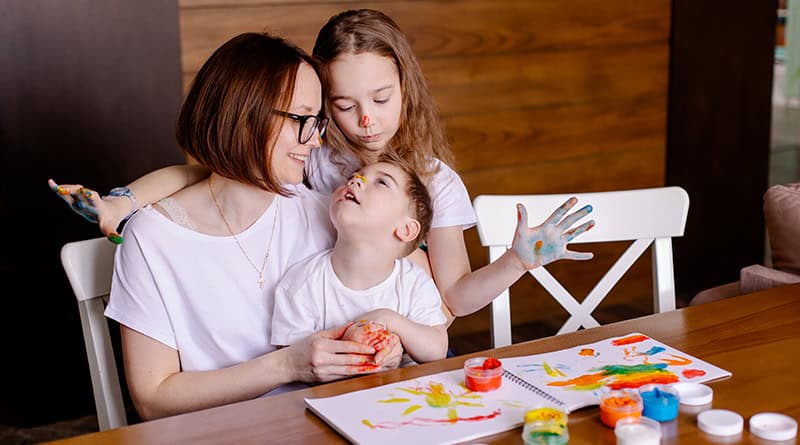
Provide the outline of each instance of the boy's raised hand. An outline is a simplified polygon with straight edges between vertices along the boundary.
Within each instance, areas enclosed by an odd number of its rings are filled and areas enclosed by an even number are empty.
[[[113,201],[101,199],[99,194],[95,191],[84,187],[78,184],[72,185],[59,185],[49,178],[48,184],[53,192],[55,192],[62,200],[68,204],[73,211],[92,223],[97,223],[101,231],[108,239],[117,244],[122,243],[122,237],[115,231],[119,224],[125,216],[127,212],[120,217],[115,206]],[[122,202],[123,205],[130,205],[125,202]],[[126,202],[127,198],[122,197]]]
[[[580,260],[590,260],[594,255],[589,252],[576,252],[567,250],[567,244],[576,237],[590,229],[595,225],[593,220],[586,222],[575,228],[569,228],[592,211],[592,207],[588,205],[565,217],[567,213],[577,202],[576,198],[572,197],[559,207],[540,225],[532,228],[528,226],[528,218],[526,208],[521,204],[517,204],[518,223],[512,245],[512,249],[527,270],[542,266],[561,259]]]

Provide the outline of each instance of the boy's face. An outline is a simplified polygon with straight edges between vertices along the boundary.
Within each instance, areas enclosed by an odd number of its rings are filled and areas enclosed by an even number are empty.
[[[346,233],[350,230],[359,230],[353,234],[361,236],[392,236],[396,229],[414,218],[410,214],[410,199],[406,192],[409,179],[407,175],[401,168],[389,163],[379,162],[363,167],[333,193],[331,201],[330,212],[331,220],[338,231]]]

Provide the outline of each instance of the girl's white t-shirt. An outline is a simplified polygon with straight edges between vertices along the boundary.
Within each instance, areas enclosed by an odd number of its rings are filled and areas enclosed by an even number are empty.
[[[289,198],[278,196],[258,220],[236,238],[259,269],[267,250],[274,223],[276,224],[268,260],[264,270],[265,286],[258,287],[258,274],[231,236],[212,236],[193,231],[177,224],[149,206],[142,209],[126,224],[123,234],[125,241],[116,251],[109,305],[104,312],[106,316],[167,346],[179,351],[182,371],[216,370],[244,362],[274,350],[270,340],[275,285],[292,265],[312,255],[332,247],[335,238],[328,216],[328,197],[297,187],[297,196]]]
[[[465,230],[475,225],[477,220],[468,192],[462,180],[454,170],[438,159],[433,159],[433,168],[438,168],[431,179],[429,189],[433,205],[433,216],[431,228],[449,227],[461,225]],[[334,190],[343,184],[361,165],[360,161],[351,155],[334,152],[329,146],[324,146],[312,150],[306,164],[306,172],[310,183],[313,189],[327,195],[332,194]]]

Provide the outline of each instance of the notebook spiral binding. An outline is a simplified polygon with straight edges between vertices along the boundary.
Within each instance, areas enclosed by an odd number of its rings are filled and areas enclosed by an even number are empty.
[[[528,390],[533,392],[543,398],[561,407],[565,407],[566,403],[555,397],[549,394],[538,387],[522,379],[516,375],[504,369],[503,374],[506,378]]]

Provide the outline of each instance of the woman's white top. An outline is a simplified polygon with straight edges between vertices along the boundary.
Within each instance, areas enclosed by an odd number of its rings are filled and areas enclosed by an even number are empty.
[[[275,220],[274,237],[264,272],[265,284],[261,289],[258,284],[258,275],[231,236],[213,236],[190,230],[170,220],[150,206],[141,209],[126,225],[123,232],[125,242],[117,248],[109,304],[105,312],[106,316],[179,352],[182,371],[216,370],[244,362],[274,350],[270,341],[275,285],[290,267],[302,259],[332,247],[335,238],[328,216],[328,198],[301,188],[296,188],[297,196],[289,198],[276,196],[269,208],[248,228],[236,237],[259,269],[266,253]]]

